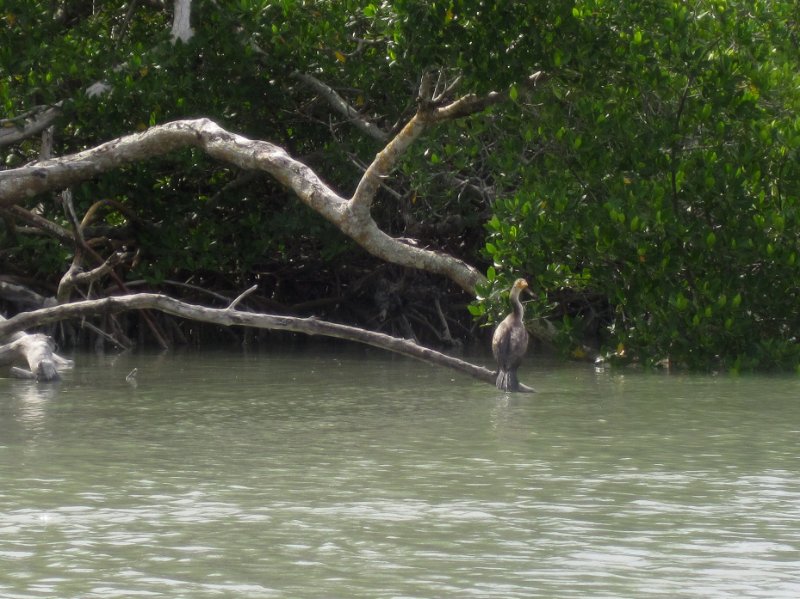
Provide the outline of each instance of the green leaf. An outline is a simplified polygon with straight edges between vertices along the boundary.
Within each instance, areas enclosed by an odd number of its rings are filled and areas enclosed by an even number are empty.
[[[472,316],[477,317],[483,316],[485,313],[485,307],[481,304],[470,304],[466,307]]]
[[[682,292],[678,292],[675,298],[675,305],[678,310],[681,311],[685,310],[688,306],[688,301]]]

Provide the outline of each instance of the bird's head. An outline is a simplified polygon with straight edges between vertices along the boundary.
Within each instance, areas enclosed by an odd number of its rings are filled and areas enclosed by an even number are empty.
[[[524,291],[528,291],[530,294],[527,281],[523,278],[517,278],[513,284],[511,290],[511,296],[514,298],[519,298],[520,294]]]

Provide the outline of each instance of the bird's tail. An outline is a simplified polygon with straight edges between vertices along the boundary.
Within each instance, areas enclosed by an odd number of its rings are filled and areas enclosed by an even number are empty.
[[[499,369],[496,381],[496,388],[503,391],[516,391],[519,386],[516,370],[507,370]]]

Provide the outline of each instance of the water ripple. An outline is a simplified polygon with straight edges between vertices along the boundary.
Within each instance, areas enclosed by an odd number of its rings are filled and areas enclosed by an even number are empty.
[[[66,379],[56,392],[31,395],[32,386],[0,387],[0,536],[0,596],[5,598],[76,597],[225,597],[362,598],[416,597],[547,598],[622,597],[787,598],[800,596],[800,476],[795,448],[800,410],[795,379],[739,380],[599,374],[578,369],[541,369],[537,398],[510,398],[409,362],[337,354],[329,359],[238,354],[214,359],[128,356],[116,364],[85,364],[80,370],[93,384]],[[141,383],[134,391],[111,375],[138,367]]]

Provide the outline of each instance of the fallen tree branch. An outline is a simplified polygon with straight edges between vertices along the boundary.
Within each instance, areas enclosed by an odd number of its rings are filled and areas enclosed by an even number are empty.
[[[142,293],[124,296],[115,296],[94,300],[85,300],[18,314],[10,319],[0,322],[0,338],[33,327],[73,318],[138,309],[152,309],[183,318],[225,326],[243,326],[263,329],[289,331],[311,335],[320,335],[354,341],[397,353],[430,363],[450,368],[487,383],[495,385],[496,372],[416,344],[411,341],[367,330],[317,319],[244,312],[228,308],[210,308],[186,303],[161,294]],[[532,388],[520,384],[520,390],[524,392],[535,392]]]
[[[28,361],[29,372],[15,367],[14,374],[23,378],[32,378],[44,382],[54,381],[60,378],[53,355],[54,344],[51,338],[46,335],[38,334],[23,335],[10,343],[0,346],[0,363],[7,363],[16,359]]]
[[[9,338],[10,342],[0,346],[0,364],[10,363],[16,361],[26,361],[30,370],[13,367],[10,373],[19,378],[33,379],[43,382],[58,381],[60,376],[58,371],[73,367],[72,361],[64,358],[54,352],[55,345],[51,337],[43,334],[28,334],[20,330],[14,330],[6,334],[0,334],[0,339]],[[0,325],[8,322],[4,317],[0,315]]]

